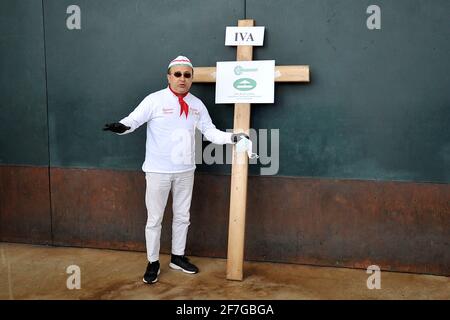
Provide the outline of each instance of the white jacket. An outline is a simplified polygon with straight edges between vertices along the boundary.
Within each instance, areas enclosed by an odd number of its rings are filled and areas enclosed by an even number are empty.
[[[200,99],[189,93],[183,98],[189,107],[188,117],[183,113],[180,117],[180,108],[178,97],[167,88],[148,95],[129,115],[119,122],[131,128],[122,134],[131,133],[147,121],[146,157],[142,167],[143,172],[173,173],[195,170],[195,128],[199,129],[208,140],[216,144],[232,143],[231,138],[232,133],[218,130],[213,123],[205,106]]]

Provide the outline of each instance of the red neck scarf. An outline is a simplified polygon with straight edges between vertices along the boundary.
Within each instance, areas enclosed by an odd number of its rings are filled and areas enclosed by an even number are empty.
[[[187,119],[188,116],[189,107],[188,105],[184,100],[183,98],[189,93],[180,94],[173,91],[169,85],[169,87],[170,91],[175,95],[179,98],[178,99],[180,106],[180,118],[184,112]]]

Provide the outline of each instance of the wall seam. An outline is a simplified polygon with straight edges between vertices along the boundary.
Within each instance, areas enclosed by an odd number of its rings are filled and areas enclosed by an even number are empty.
[[[45,82],[46,109],[47,117],[47,139],[48,161],[48,175],[49,197],[50,221],[50,234],[51,238],[50,240],[52,245],[54,244],[53,223],[53,210],[52,199],[51,176],[51,169],[50,165],[51,163],[50,159],[51,155],[50,150],[50,137],[49,114],[48,91],[48,86],[47,63],[46,41],[45,22],[45,17],[44,0],[41,1],[42,5],[43,41],[44,47],[44,60]]]
[[[247,19],[247,0],[244,0],[244,19]]]

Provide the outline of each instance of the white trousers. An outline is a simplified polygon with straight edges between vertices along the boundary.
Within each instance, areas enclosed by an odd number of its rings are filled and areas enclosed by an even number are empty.
[[[146,195],[145,199],[148,216],[145,232],[146,241],[147,257],[149,262],[153,262],[159,260],[161,230],[161,226],[165,208],[167,203],[169,192],[172,191],[173,204],[172,237],[172,254],[179,255],[184,255],[188,229],[190,222],[190,209],[194,179],[194,170],[181,173],[146,173]]]

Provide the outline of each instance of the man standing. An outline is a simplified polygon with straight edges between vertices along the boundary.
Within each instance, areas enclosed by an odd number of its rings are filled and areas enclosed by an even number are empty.
[[[160,271],[159,256],[160,247],[161,225],[165,208],[170,190],[172,192],[173,204],[172,243],[170,268],[193,274],[200,270],[184,256],[188,227],[190,223],[190,209],[194,179],[195,163],[195,128],[199,129],[208,140],[216,144],[236,143],[243,137],[249,138],[245,133],[233,134],[216,129],[205,106],[200,99],[189,93],[193,78],[193,67],[190,60],[183,56],[179,56],[170,62],[167,73],[168,87],[147,96],[128,116],[116,123],[106,124],[103,130],[109,130],[119,134],[131,133],[143,124],[147,123],[146,155],[142,168],[146,175],[146,194],[145,199],[148,216],[145,232],[148,264],[143,278],[144,282],[149,284],[157,282]]]

